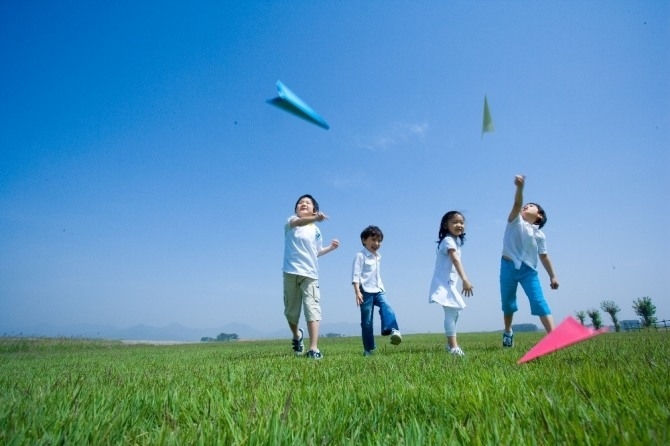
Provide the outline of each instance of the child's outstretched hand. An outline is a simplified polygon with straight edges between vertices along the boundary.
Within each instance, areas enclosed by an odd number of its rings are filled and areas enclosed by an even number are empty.
[[[468,297],[473,295],[474,294],[473,289],[474,288],[472,284],[467,280],[463,280],[463,288],[462,292],[464,296]]]
[[[559,284],[558,280],[554,277],[550,279],[550,288],[554,290],[559,288]]]
[[[330,252],[338,248],[339,246],[339,242],[337,239],[333,239],[328,247],[323,248],[323,249],[316,255],[321,256]]]
[[[518,186],[523,186],[525,182],[525,175],[517,175],[515,176],[515,180],[514,182],[515,186],[520,187]]]

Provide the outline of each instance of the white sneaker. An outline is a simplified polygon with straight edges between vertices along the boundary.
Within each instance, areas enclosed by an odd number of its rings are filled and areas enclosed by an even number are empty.
[[[402,342],[402,338],[401,334],[398,330],[394,329],[392,330],[391,339],[391,344],[396,345],[400,344]]]
[[[456,356],[465,356],[465,354],[459,346],[456,346],[452,348],[448,346],[447,345],[446,349],[449,354]]]

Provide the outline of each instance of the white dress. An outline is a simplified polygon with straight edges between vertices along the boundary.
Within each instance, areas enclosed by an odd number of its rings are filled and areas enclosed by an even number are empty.
[[[437,303],[443,306],[459,309],[464,309],[466,305],[461,294],[456,287],[458,279],[458,275],[448,253],[449,249],[454,249],[460,256],[460,242],[451,235],[447,235],[438,245],[436,257],[435,268],[429,292],[429,303]]]

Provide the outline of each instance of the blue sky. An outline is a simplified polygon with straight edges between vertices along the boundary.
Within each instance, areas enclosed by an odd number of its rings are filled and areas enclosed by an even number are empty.
[[[349,277],[354,254],[361,248],[359,234],[366,225],[377,224],[384,232],[382,275],[402,330],[442,332],[442,309],[427,302],[440,217],[450,209],[463,211],[468,226],[462,261],[476,291],[459,319],[460,332],[501,329],[498,270],[505,221],[513,202],[514,174],[527,174],[526,198],[546,207],[548,246],[561,286],[551,292],[545,271],[540,274],[556,320],[613,299],[621,308],[620,319],[635,318],[631,302],[640,297],[651,296],[660,318],[670,318],[670,299],[662,278],[667,269],[670,173],[670,3],[663,1],[584,1],[552,2],[521,1],[329,2],[73,2],[5,1],[0,10],[0,332],[35,325],[105,324],[123,328],[138,324],[161,326],[175,322],[193,328],[217,327],[236,321],[268,332],[284,328],[281,274],[284,223],[301,193],[313,193],[331,219],[319,225],[326,239],[339,238],[342,247],[320,259],[323,323],[360,321]],[[275,81],[280,80],[325,118],[331,130],[321,129],[265,103],[276,95]],[[483,97],[487,95],[496,130],[481,137]],[[520,311],[514,321],[537,323],[520,291]]]

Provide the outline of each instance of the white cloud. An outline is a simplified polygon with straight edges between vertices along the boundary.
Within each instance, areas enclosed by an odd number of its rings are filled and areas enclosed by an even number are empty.
[[[361,188],[366,186],[367,182],[365,178],[365,175],[361,173],[362,174],[348,175],[350,176],[334,175],[329,175],[326,180],[330,184],[334,187],[340,189],[346,189]]]
[[[356,138],[356,143],[358,147],[374,151],[387,150],[394,146],[402,145],[415,142],[423,142],[425,136],[428,130],[428,123],[395,123],[383,134],[370,137],[360,137]]]

